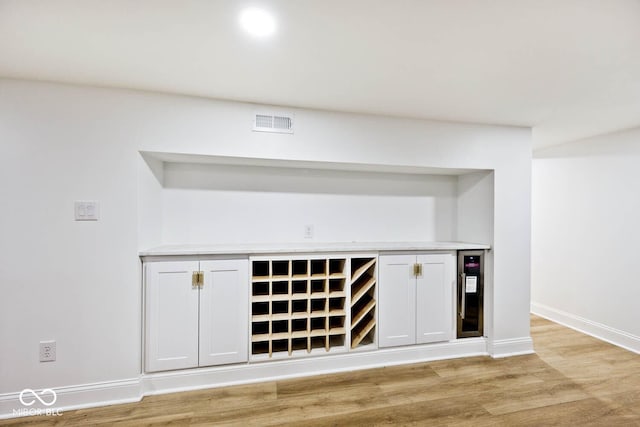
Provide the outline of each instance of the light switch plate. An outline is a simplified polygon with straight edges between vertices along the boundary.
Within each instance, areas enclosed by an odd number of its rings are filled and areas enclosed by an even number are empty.
[[[95,221],[99,220],[100,214],[100,207],[98,201],[83,201],[79,200],[74,203],[75,219],[77,221]]]

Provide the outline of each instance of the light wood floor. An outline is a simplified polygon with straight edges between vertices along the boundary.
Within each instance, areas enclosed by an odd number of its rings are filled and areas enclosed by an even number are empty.
[[[537,354],[501,359],[482,357],[434,362],[250,385],[146,397],[139,403],[67,412],[55,419],[33,418],[0,422],[0,425],[129,425],[134,426],[172,424],[179,425],[302,425],[306,426],[335,425],[366,425],[501,426],[640,426],[640,356],[534,316],[531,321],[534,344]]]

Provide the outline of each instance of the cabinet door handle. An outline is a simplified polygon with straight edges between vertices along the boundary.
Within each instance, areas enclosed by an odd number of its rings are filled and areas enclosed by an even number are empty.
[[[195,271],[193,272],[192,273],[192,286],[202,288],[204,284],[204,272],[202,271]]]
[[[466,309],[466,288],[465,286],[466,276],[465,272],[460,274],[461,278],[461,284],[460,289],[462,294],[461,297],[461,304],[460,315],[461,319],[465,319]]]
[[[418,263],[415,263],[413,266],[413,275],[417,277],[422,275],[422,264]]]
[[[198,287],[199,285],[199,273],[198,271],[194,271],[193,273],[192,271],[192,287]]]

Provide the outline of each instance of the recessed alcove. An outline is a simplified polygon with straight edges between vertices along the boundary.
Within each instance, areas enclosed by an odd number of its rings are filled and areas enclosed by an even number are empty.
[[[149,152],[141,152],[139,190],[140,212],[141,249],[159,245],[196,244],[355,242],[474,241],[490,244],[493,216],[493,171],[486,170],[280,160]],[[312,226],[312,237],[306,233],[307,226]]]

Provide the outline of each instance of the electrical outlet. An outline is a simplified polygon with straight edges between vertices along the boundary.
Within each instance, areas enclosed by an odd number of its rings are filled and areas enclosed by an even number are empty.
[[[40,362],[50,362],[56,360],[56,341],[41,341],[39,344],[39,354]]]
[[[307,239],[312,239],[314,235],[314,226],[311,224],[309,224],[304,226],[304,238]]]

